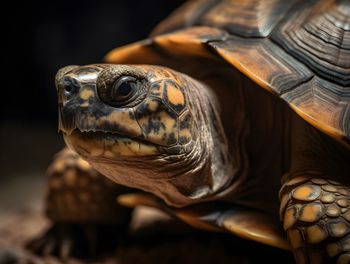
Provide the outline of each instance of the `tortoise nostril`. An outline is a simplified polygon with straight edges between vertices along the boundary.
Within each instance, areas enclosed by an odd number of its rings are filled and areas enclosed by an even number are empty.
[[[63,79],[62,84],[62,89],[64,94],[67,99],[71,98],[73,96],[78,93],[79,89],[79,83],[76,79],[68,77],[67,77]]]
[[[69,93],[73,91],[73,87],[70,85],[68,85],[64,87],[66,93]]]

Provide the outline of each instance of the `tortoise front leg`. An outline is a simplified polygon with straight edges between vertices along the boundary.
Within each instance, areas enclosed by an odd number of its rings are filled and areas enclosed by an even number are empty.
[[[118,205],[115,198],[119,195],[130,191],[129,188],[123,187],[112,182],[96,171],[85,161],[72,151],[66,148],[57,155],[48,169],[48,189],[46,197],[46,214],[53,224],[42,236],[32,240],[28,244],[28,248],[40,255],[56,255],[63,259],[67,259],[71,256],[78,257],[86,257],[91,256],[106,250],[113,250],[121,234],[125,231],[131,217],[131,209]]]
[[[280,212],[284,227],[287,232],[289,240],[294,252],[297,263],[350,263],[350,202],[349,204],[350,195],[349,188],[339,183],[320,176],[304,175],[294,177],[285,182],[281,190],[281,203]]]
[[[350,183],[349,173],[350,169],[350,153],[348,148],[313,127],[293,113],[291,120],[290,151],[288,157],[289,172],[284,175],[280,192],[280,215],[296,259],[297,263],[350,263],[350,209],[349,205],[350,191],[348,187]]]

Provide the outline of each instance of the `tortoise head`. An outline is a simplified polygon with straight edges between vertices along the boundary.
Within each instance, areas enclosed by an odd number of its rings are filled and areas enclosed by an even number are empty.
[[[118,183],[151,192],[162,198],[169,204],[179,206],[190,204],[215,192],[223,183],[222,175],[214,181],[213,177],[218,175],[219,168],[226,165],[228,157],[224,150],[225,139],[216,110],[215,98],[205,86],[190,77],[167,68],[145,65],[119,65],[98,64],[85,66],[68,66],[57,72],[56,83],[59,101],[59,128],[63,133],[67,145],[91,163],[96,170]],[[213,149],[221,149],[219,153]]]

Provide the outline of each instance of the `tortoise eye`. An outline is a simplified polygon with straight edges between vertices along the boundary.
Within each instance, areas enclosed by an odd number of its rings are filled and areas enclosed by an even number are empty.
[[[115,81],[111,88],[110,93],[110,100],[115,103],[120,104],[127,103],[129,100],[136,93],[138,85],[138,81],[136,78],[129,76],[124,76]]]
[[[96,86],[99,98],[102,102],[110,106],[119,108],[122,107],[132,107],[138,104],[147,96],[149,87],[148,80],[143,76],[139,74],[127,73],[125,75],[121,75],[118,68],[111,67],[100,74],[97,80]]]

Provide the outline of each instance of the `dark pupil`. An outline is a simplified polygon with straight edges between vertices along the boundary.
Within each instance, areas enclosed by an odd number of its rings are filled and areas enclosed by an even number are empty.
[[[70,85],[66,85],[65,88],[66,92],[71,92],[73,89],[74,88]]]
[[[134,77],[130,76],[124,76],[115,82],[111,91],[112,100],[116,102],[122,102],[129,99],[129,98],[133,96],[135,89],[137,85],[137,81]]]
[[[118,87],[117,91],[117,95],[125,97],[126,96],[130,94],[128,93],[130,93],[132,89],[131,84],[130,82],[124,82]]]

